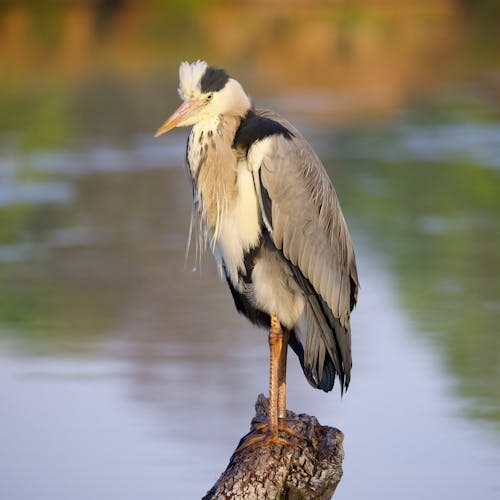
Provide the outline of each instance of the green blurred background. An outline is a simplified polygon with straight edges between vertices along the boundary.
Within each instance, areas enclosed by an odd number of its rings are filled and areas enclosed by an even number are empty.
[[[233,329],[243,327],[207,259],[203,279],[182,270],[189,211],[189,190],[181,172],[186,130],[155,142],[150,136],[177,104],[177,69],[180,61],[202,59],[225,68],[242,83],[258,104],[272,107],[293,120],[314,145],[333,178],[359,252],[371,255],[361,262],[375,263],[414,334],[449,379],[448,394],[470,426],[497,444],[500,430],[500,4],[494,0],[229,2],[192,0],[184,2],[108,0],[68,2],[1,2],[0,9],[0,347],[7,361],[40,359],[69,361],[134,359],[144,367],[153,362],[155,346],[171,348],[184,338],[182,359],[193,366],[222,340],[227,349],[250,349]],[[357,344],[391,326],[390,313],[361,310]],[[207,359],[224,366],[225,354],[218,349]],[[377,282],[365,288],[377,294]]]

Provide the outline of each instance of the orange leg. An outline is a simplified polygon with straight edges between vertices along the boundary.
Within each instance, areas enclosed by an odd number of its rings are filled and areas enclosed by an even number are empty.
[[[280,421],[285,420],[286,422],[286,380],[287,358],[288,344],[290,336],[290,331],[287,329],[282,329],[282,348],[280,353],[279,364],[278,381],[279,385],[278,392],[278,417]]]
[[[280,437],[278,431],[282,431],[301,440],[305,439],[301,435],[286,426],[286,370],[287,350],[290,333],[287,329],[283,330],[279,321],[276,315],[271,315],[271,322],[269,334],[270,362],[269,397],[269,417],[268,422],[256,425],[254,432],[261,433],[249,438],[239,447],[238,451],[248,448],[252,448],[269,444],[274,442],[283,445],[298,445],[294,442]]]
[[[269,394],[269,430],[271,434],[277,435],[278,431],[278,415],[280,362],[282,357],[282,342],[283,338],[281,325],[278,319],[275,315],[271,315],[271,322],[269,334],[270,360]]]
[[[290,336],[290,331],[287,329],[283,329],[282,340],[283,338],[282,348],[279,363],[279,379],[278,402],[278,414],[279,422],[278,424],[279,430],[284,432],[300,440],[306,439],[300,434],[287,426],[286,394],[286,376],[287,360],[288,344]]]

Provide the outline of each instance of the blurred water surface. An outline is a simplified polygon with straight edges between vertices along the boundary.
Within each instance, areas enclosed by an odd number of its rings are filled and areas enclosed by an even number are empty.
[[[250,421],[256,395],[267,390],[267,333],[254,329],[234,312],[232,301],[209,256],[194,273],[192,257],[185,261],[191,194],[182,166],[187,129],[154,141],[151,134],[176,104],[176,67],[180,59],[204,57],[238,75],[259,105],[271,106],[293,120],[313,144],[334,180],[357,250],[362,289],[353,318],[353,381],[346,397],[310,390],[295,359],[289,363],[289,407],[316,415],[322,423],[339,427],[345,434],[345,472],[336,495],[340,498],[493,499],[500,495],[500,195],[500,113],[499,44],[492,44],[491,3],[479,2],[473,9],[468,2],[399,2],[387,10],[365,1],[333,9],[319,2],[290,13],[277,2],[252,8],[190,2],[181,8],[160,1],[146,9],[133,2],[102,2],[75,9],[14,7],[0,9],[0,52],[5,70],[0,79],[0,465],[0,499],[200,498],[216,479]]]

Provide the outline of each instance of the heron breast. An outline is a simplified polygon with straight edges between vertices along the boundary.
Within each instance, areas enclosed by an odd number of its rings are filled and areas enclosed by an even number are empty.
[[[221,256],[224,264],[231,280],[235,286],[238,282],[238,271],[244,270],[244,254],[259,243],[261,231],[258,202],[254,186],[252,175],[244,161],[240,161],[237,168],[237,193],[221,223],[220,233],[217,242],[217,249]]]

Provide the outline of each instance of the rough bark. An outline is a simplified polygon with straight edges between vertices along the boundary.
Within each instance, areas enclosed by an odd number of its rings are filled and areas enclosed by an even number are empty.
[[[284,446],[276,444],[247,449],[240,453],[234,452],[227,468],[203,499],[239,499],[252,500],[275,499],[306,500],[331,498],[342,476],[343,446],[343,435],[340,430],[320,425],[315,417],[303,414],[296,415],[288,410],[288,426],[301,434],[306,438],[300,446]],[[261,393],[256,402],[256,416],[252,421],[250,435],[255,428],[255,425],[268,415],[268,400]],[[240,444],[246,439],[247,435],[242,438]]]

